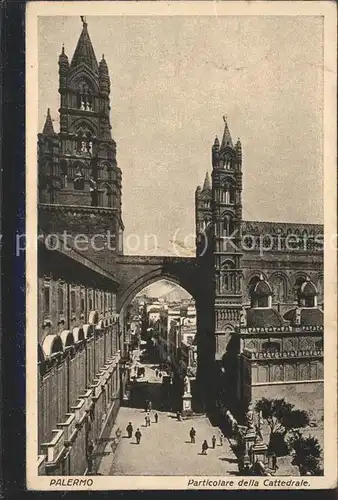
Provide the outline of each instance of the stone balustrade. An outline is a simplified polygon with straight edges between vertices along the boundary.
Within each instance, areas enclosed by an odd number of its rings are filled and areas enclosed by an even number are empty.
[[[248,349],[244,349],[242,354],[248,358],[257,360],[258,359],[275,359],[273,358],[280,359],[290,358],[311,357],[323,357],[323,349],[313,349],[285,351],[252,351]]]

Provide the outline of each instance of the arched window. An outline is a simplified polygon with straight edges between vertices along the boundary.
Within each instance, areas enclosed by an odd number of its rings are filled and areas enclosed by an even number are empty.
[[[224,162],[224,166],[226,170],[230,170],[232,167],[232,162],[231,158],[227,157],[226,157]]]
[[[87,129],[80,128],[77,132],[76,149],[77,154],[88,154],[92,155],[93,151],[93,136],[92,132]]]
[[[76,312],[76,294],[75,290],[72,290],[71,293],[71,311],[72,313]]]
[[[89,311],[92,311],[94,308],[93,296],[93,292],[91,289],[88,294],[89,304]]]
[[[82,110],[85,111],[93,111],[93,99],[92,92],[87,82],[82,81],[78,83],[77,98],[77,108]]]
[[[249,289],[248,289],[251,300],[251,308],[262,307],[271,307],[271,297],[272,293],[270,285],[264,280],[263,276],[257,277],[259,276],[254,276],[249,283]]]
[[[64,285],[62,284],[60,284],[58,290],[58,308],[59,314],[63,314],[64,312]]]
[[[235,227],[234,221],[232,217],[230,215],[226,215],[223,222],[224,226],[224,232],[225,236],[231,236],[234,231]]]
[[[84,314],[85,312],[85,291],[83,290],[81,290],[80,299],[80,304],[81,314]]]
[[[75,191],[76,190],[84,190],[85,186],[85,177],[83,165],[80,163],[76,163],[74,167],[75,170],[74,175],[74,179],[73,183]]]
[[[51,311],[51,302],[50,285],[49,283],[45,283],[44,288],[44,311],[45,315],[49,315]]]

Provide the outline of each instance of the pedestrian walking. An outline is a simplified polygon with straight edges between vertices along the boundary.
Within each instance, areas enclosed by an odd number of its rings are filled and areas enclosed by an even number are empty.
[[[158,369],[156,369],[155,372],[156,377],[158,377],[159,373]]]
[[[190,437],[191,443],[195,444],[193,443],[195,443],[195,439],[196,433],[195,429],[192,427],[190,431]]]
[[[202,444],[202,454],[205,455],[207,454],[208,444],[206,440],[204,440]]]
[[[154,417],[155,423],[158,423],[158,416],[157,412],[155,412]]]
[[[128,434],[128,438],[131,438],[132,436],[133,431],[133,427],[131,422],[130,421],[126,428],[127,434]]]
[[[146,399],[144,407],[145,412],[147,412],[148,408],[148,402]]]
[[[212,437],[212,448],[215,449],[216,443],[216,438],[214,434]]]
[[[152,409],[152,403],[153,402],[149,401],[148,406],[148,411],[149,413]]]
[[[140,442],[142,435],[139,429],[139,427],[135,433],[135,436],[137,444],[140,444]]]
[[[220,446],[224,445],[223,444],[223,437],[222,432],[219,437],[220,442]]]
[[[159,372],[159,378],[162,378],[162,374],[163,373]]]

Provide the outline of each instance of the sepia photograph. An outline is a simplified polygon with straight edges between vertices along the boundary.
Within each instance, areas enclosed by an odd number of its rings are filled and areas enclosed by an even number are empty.
[[[17,235],[17,251],[27,253],[27,485],[34,489],[303,489],[333,487],[336,482],[336,360],[337,356],[336,231],[336,109],[335,12],[329,2],[270,2],[250,6],[241,2],[168,2],[52,2],[33,2],[27,10],[27,235]]]

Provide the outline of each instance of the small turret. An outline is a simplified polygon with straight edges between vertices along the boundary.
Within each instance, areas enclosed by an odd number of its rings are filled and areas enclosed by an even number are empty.
[[[68,71],[69,67],[69,61],[67,55],[65,54],[64,45],[62,45],[62,49],[61,53],[59,57],[59,71],[61,72],[62,70],[67,71]]]
[[[235,148],[236,152],[236,156],[240,161],[242,158],[242,148],[240,138],[237,139],[239,140],[237,140]]]
[[[51,136],[55,136],[56,134],[54,130],[52,121],[50,113],[50,108],[48,108],[47,111],[46,121],[45,122],[42,134],[45,135]]]
[[[218,137],[216,135],[212,149],[212,166],[215,167],[219,166],[219,148],[220,146]]]
[[[99,64],[99,77],[100,87],[101,91],[107,94],[109,94],[110,90],[110,83],[108,67],[103,54],[102,54],[102,58]]]

